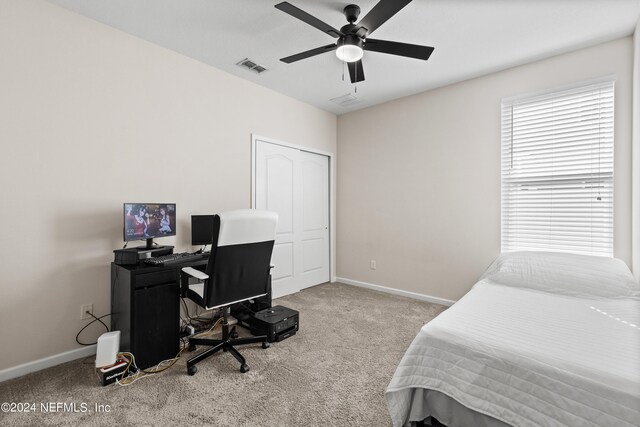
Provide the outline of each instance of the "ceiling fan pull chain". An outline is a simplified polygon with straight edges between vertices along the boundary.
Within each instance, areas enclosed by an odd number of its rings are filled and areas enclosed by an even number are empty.
[[[355,92],[357,95],[357,91],[358,73],[358,68],[357,63],[356,61],[355,68],[355,73],[354,71],[355,77],[355,85],[354,83],[355,88]]]
[[[342,80],[344,83],[345,77],[344,79],[345,71],[345,62],[342,62]]]

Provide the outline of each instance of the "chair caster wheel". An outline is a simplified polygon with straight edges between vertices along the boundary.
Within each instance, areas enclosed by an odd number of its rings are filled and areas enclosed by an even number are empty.
[[[240,336],[239,335],[237,331],[233,331],[230,335],[230,336],[232,339],[236,339]]]
[[[195,344],[189,344],[188,347],[188,351],[191,352],[195,351],[197,347]]]
[[[269,348],[270,347],[270,343],[266,341],[264,342],[262,342],[262,348],[265,349]]]
[[[197,371],[197,367],[195,366],[190,366],[192,367],[188,367],[187,371],[188,375],[193,376]]]
[[[245,373],[249,371],[250,369],[248,365],[246,364],[242,364],[240,368],[240,372],[243,373]]]

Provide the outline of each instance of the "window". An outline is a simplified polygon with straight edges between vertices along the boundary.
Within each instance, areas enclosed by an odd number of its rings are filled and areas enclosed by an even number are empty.
[[[614,81],[607,80],[555,92],[502,100],[502,251],[531,250],[547,250],[606,256],[613,256],[613,180],[614,118]]]

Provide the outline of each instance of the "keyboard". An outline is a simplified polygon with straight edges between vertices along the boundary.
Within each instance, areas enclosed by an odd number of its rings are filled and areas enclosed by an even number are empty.
[[[207,256],[200,254],[194,254],[185,252],[183,253],[176,253],[155,257],[145,259],[144,263],[151,265],[161,266],[189,262],[201,260]]]

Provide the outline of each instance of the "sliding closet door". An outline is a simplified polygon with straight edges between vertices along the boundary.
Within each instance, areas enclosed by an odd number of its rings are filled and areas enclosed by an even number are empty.
[[[255,164],[255,208],[277,212],[279,216],[272,262],[275,266],[272,272],[272,290],[274,298],[296,292],[304,288],[329,281],[330,276],[329,261],[329,188],[328,157],[262,141],[256,141]]]
[[[302,272],[301,289],[330,281],[329,256],[329,157],[321,155],[302,151],[300,155],[302,190],[301,201],[302,209],[300,217],[301,227],[301,242]]]
[[[256,209],[269,210],[279,214],[272,260],[274,267],[272,271],[272,294],[274,298],[296,292],[301,289],[300,285],[301,269],[294,255],[297,250],[298,243],[296,238],[299,233],[299,225],[295,220],[296,212],[300,211],[300,199],[296,195],[300,193],[300,181],[295,178],[299,173],[299,151],[291,148],[259,142],[256,147],[256,188]]]

